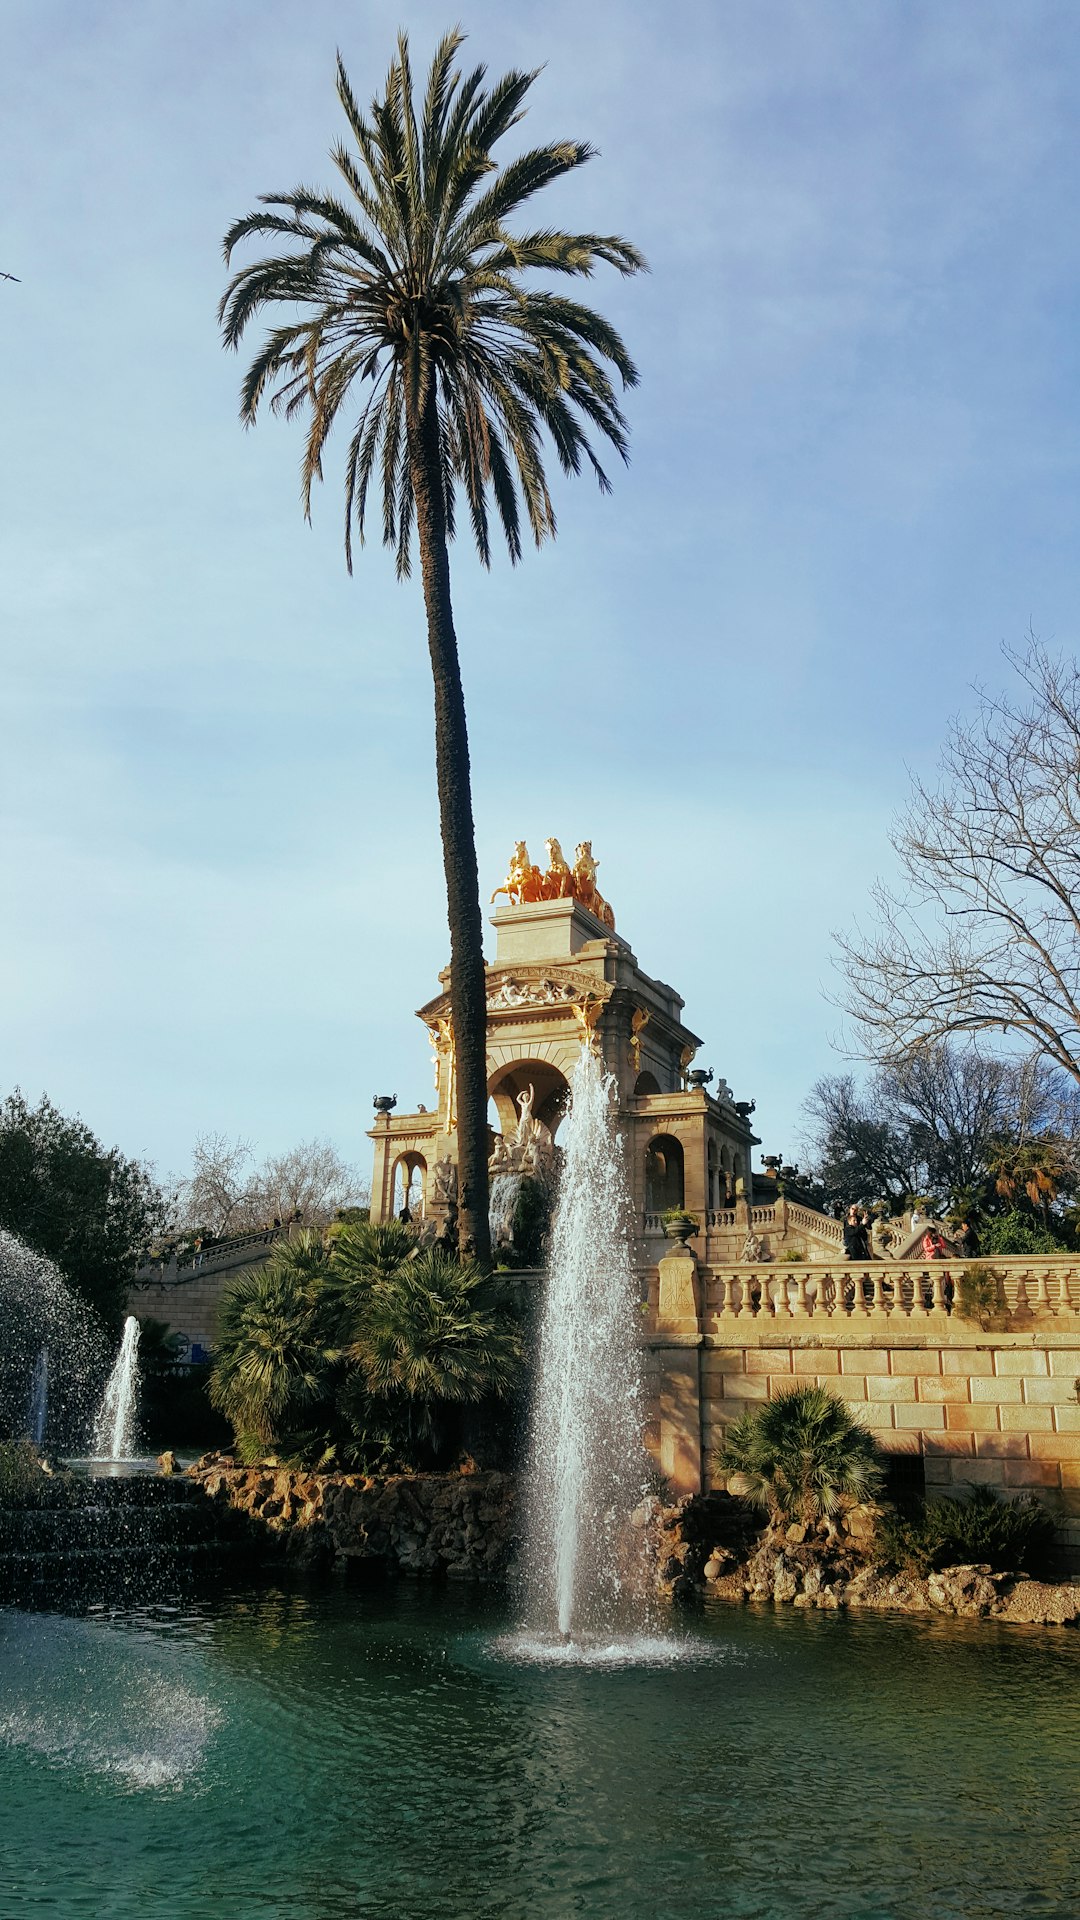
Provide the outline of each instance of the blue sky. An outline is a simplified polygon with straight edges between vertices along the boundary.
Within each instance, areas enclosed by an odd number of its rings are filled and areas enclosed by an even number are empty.
[[[463,15],[472,53],[491,68],[544,65],[523,135],[588,137],[602,155],[549,199],[551,218],[629,235],[650,258],[648,279],[597,278],[589,294],[621,327],[643,375],[631,400],[632,464],[606,500],[586,481],[557,485],[558,542],[486,577],[463,544],[454,555],[454,585],[472,740],[482,890],[498,884],[513,840],[592,837],[604,888],[644,968],[678,986],[709,1064],[757,1104],[764,1150],[794,1151],[806,1089],[839,1062],[829,1004],[830,932],[865,912],[870,883],[890,870],[887,824],[979,681],[1001,680],[1000,644],[1034,630],[1061,649],[1076,646],[1079,401],[1076,201],[1080,20],[1069,5],[768,0],[485,4]],[[106,1138],[179,1172],[199,1131],[240,1133],[268,1152],[320,1133],[366,1169],[371,1095],[430,1099],[429,1048],[412,1010],[430,996],[447,951],[422,604],[375,547],[348,580],[341,553],[340,468],[331,466],[309,529],[298,511],[298,430],[236,423],[240,363],[220,349],[221,233],[261,192],[330,179],[329,146],[344,128],[332,88],[336,44],[363,99],[382,81],[398,24],[408,25],[418,68],[451,18],[443,7],[144,0],[7,0],[0,42],[1,262],[22,284],[0,283],[4,749],[0,766],[0,1090],[47,1091]]]

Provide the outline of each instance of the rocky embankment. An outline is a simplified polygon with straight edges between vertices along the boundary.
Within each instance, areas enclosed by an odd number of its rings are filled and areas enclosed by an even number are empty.
[[[208,1455],[187,1471],[211,1500],[224,1502],[263,1524],[292,1561],[313,1568],[401,1572],[488,1583],[504,1577],[515,1547],[513,1475],[467,1468],[456,1472],[374,1477],[357,1474],[318,1474],[270,1465],[243,1468],[228,1456]]]
[[[1046,1583],[1022,1575],[992,1572],[986,1565],[959,1565],[922,1576],[872,1563],[872,1532],[841,1534],[833,1542],[810,1536],[806,1528],[792,1527],[779,1539],[768,1535],[748,1541],[745,1509],[725,1493],[710,1493],[666,1509],[657,1502],[640,1511],[655,1553],[660,1591],[684,1602],[707,1592],[732,1602],[765,1601],[816,1610],[862,1609],[994,1618],[1018,1623],[1080,1626],[1080,1585]]]
[[[656,1498],[645,1499],[632,1517],[644,1540],[658,1591],[676,1602],[690,1602],[707,1594],[735,1603],[764,1601],[815,1610],[861,1609],[993,1618],[1011,1622],[1080,1626],[1080,1586],[1053,1584],[966,1564],[921,1576],[872,1563],[873,1535],[869,1525],[826,1541],[794,1526],[781,1538],[760,1534],[758,1521],[741,1501],[717,1490],[668,1506]],[[244,1468],[227,1455],[208,1455],[187,1472],[208,1498],[250,1516],[291,1562],[319,1571],[394,1572],[485,1583],[505,1580],[519,1546],[515,1477],[508,1473],[464,1468],[455,1472],[406,1475],[317,1474],[268,1464]]]

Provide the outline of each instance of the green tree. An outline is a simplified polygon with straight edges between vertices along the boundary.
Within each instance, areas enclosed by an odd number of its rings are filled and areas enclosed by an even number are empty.
[[[824,1388],[815,1386],[791,1390],[747,1412],[729,1428],[717,1457],[721,1470],[730,1476],[729,1489],[764,1509],[774,1526],[797,1522],[833,1530],[837,1517],[852,1507],[873,1500],[883,1483],[884,1472],[875,1440],[855,1419],[845,1402]]]
[[[123,1312],[131,1279],[153,1237],[164,1229],[169,1213],[168,1202],[148,1168],[114,1148],[107,1150],[80,1118],[66,1118],[45,1095],[32,1109],[18,1088],[0,1104],[0,1225],[55,1262],[75,1290],[106,1320],[116,1321]]]
[[[506,224],[533,195],[594,156],[585,142],[560,141],[532,148],[498,169],[492,150],[518,122],[535,73],[512,71],[487,89],[482,65],[464,73],[455,61],[463,36],[452,31],[439,44],[418,112],[405,35],[400,36],[382,96],[362,115],[339,55],[336,88],[356,147],[333,149],[346,198],[301,187],[273,196],[229,229],[224,244],[227,264],[242,242],[267,239],[283,249],[243,267],[230,282],[219,306],[225,341],[235,349],[264,308],[287,309],[287,318],[268,332],[243,382],[241,418],[252,424],[266,396],[273,411],[310,416],[301,476],[306,515],[331,431],[345,409],[352,419],[345,478],[345,552],[351,572],[354,536],[363,543],[371,487],[380,496],[382,541],[395,551],[399,576],[408,575],[414,529],[419,546],[435,704],[436,760],[451,949],[451,992],[458,1082],[459,1238],[461,1252],[488,1264],[486,994],[466,718],[451,598],[448,544],[454,535],[460,489],[479,558],[489,566],[492,509],[514,563],[522,551],[522,511],[537,545],[556,531],[544,467],[544,430],[565,473],[590,465],[604,491],[610,485],[588,437],[591,430],[626,459],[626,426],[606,364],[628,388],[638,375],[618,333],[593,309],[527,282],[531,272],[587,277],[599,262],[631,275],[645,265],[637,250],[619,237],[543,228],[512,234]]]

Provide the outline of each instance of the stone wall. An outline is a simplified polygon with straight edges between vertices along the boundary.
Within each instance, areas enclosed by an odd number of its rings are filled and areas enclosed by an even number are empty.
[[[1080,1566],[1080,1314],[1075,1309],[1076,1269],[1070,1261],[1034,1274],[1018,1262],[994,1262],[1009,1271],[1004,1330],[992,1333],[945,1310],[940,1274],[930,1277],[877,1265],[877,1305],[864,1294],[861,1269],[851,1278],[839,1273],[833,1291],[807,1303],[802,1274],[803,1311],[796,1311],[794,1270],[771,1269],[771,1278],[752,1300],[748,1270],[715,1273],[684,1255],[670,1255],[653,1278],[646,1326],[651,1448],[676,1491],[686,1494],[719,1482],[714,1456],[727,1426],[748,1408],[798,1384],[821,1383],[846,1399],[885,1451],[918,1459],[928,1493],[961,1493],[973,1483],[988,1483],[1006,1494],[1033,1492],[1057,1514],[1063,1546]],[[894,1290],[882,1298],[883,1272]]]
[[[210,1499],[228,1503],[264,1525],[300,1563],[372,1572],[395,1571],[484,1582],[499,1580],[505,1574],[516,1544],[514,1480],[501,1472],[465,1472],[372,1477],[354,1474],[318,1474],[271,1466],[240,1467],[228,1456],[210,1455],[188,1471]]]

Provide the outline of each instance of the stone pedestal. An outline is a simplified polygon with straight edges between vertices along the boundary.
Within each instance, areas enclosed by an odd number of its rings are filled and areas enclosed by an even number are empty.
[[[658,1340],[671,1340],[672,1344],[697,1343],[700,1333],[701,1294],[696,1257],[685,1244],[674,1245],[658,1263],[659,1287],[656,1331]]]

